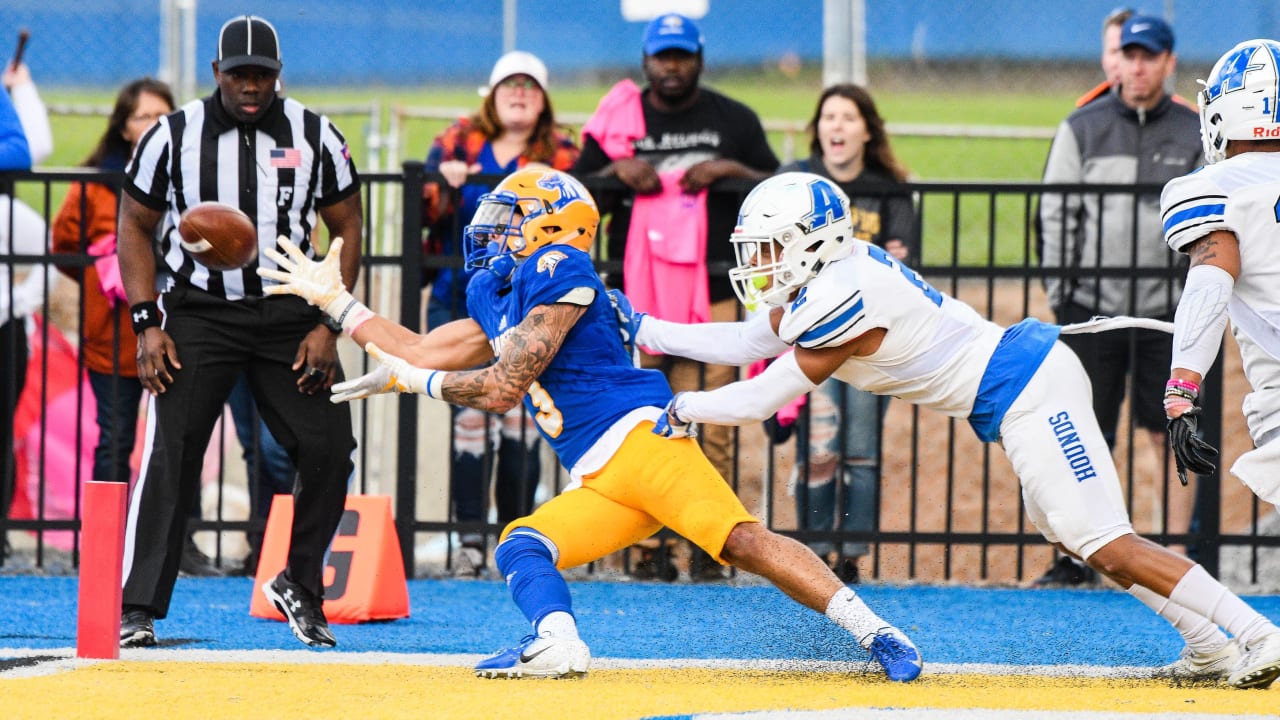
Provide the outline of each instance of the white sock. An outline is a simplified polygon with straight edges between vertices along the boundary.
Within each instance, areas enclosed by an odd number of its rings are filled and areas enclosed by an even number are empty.
[[[1178,582],[1169,596],[1170,600],[1208,618],[1234,636],[1242,649],[1249,647],[1256,640],[1266,635],[1280,631],[1274,624],[1251,608],[1241,599],[1207,573],[1203,567],[1196,563]]]
[[[543,617],[538,624],[535,630],[540,636],[560,639],[579,640],[575,617],[565,611],[554,611]]]
[[[830,600],[824,614],[838,625],[851,633],[864,648],[869,647],[873,635],[882,628],[892,627],[877,615],[849,588],[845,587],[837,591]]]
[[[1189,649],[1198,654],[1212,654],[1221,650],[1229,641],[1225,634],[1210,620],[1172,601],[1145,587],[1135,583],[1128,589],[1129,593],[1170,623],[1180,633]]]

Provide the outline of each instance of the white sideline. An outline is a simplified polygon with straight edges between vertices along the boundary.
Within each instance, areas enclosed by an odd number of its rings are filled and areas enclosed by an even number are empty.
[[[344,652],[300,650],[230,650],[138,648],[121,650],[121,660],[155,662],[257,663],[378,665],[389,664],[469,668],[486,656],[481,654],[451,654],[372,652]],[[593,669],[638,669],[703,668],[707,669],[870,673],[880,674],[880,668],[870,669],[868,661],[767,660],[592,658]],[[1130,679],[1150,677],[1154,668],[1142,666],[1048,665],[1019,665],[976,663],[929,663],[926,659],[925,672],[931,674],[968,674]],[[106,661],[75,658],[75,648],[34,649],[30,648],[0,648],[0,660],[49,656],[56,659],[2,672],[0,677],[12,678],[51,674]]]

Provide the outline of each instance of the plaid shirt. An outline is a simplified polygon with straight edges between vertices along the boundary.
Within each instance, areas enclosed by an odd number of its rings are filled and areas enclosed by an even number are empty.
[[[424,170],[429,173],[437,171],[441,163],[447,160],[459,160],[471,165],[479,162],[480,155],[489,142],[483,133],[472,125],[469,118],[461,118],[435,138],[424,164]],[[581,151],[571,136],[556,129],[553,136],[555,147],[548,164],[555,169],[565,171],[571,170]],[[434,209],[439,207],[436,199],[440,189],[436,183],[429,183],[424,194],[426,213],[424,219],[429,225],[436,222],[453,210],[453,203],[449,202],[447,211],[438,212]],[[531,161],[530,156],[545,156],[544,149],[535,144],[517,158],[517,169],[525,167]]]
[[[429,229],[423,248],[424,255],[453,255],[462,253],[460,229],[470,222],[480,196],[490,189],[479,185],[464,185],[459,192],[450,192],[438,183],[430,182],[424,187],[423,208],[424,223]],[[425,172],[436,172],[443,161],[450,160],[464,161],[468,166],[477,164],[489,141],[480,130],[472,125],[469,118],[461,118],[434,139],[424,166]],[[432,301],[442,303],[452,308],[455,315],[465,314],[462,292],[466,283],[454,287],[455,269],[442,268],[436,272],[425,272],[423,280],[432,283]],[[572,137],[556,129],[553,135],[555,147],[548,164],[557,170],[569,171],[581,153]],[[517,170],[534,161],[531,157],[544,157],[547,153],[534,145],[516,159]],[[452,218],[461,208],[460,217]]]

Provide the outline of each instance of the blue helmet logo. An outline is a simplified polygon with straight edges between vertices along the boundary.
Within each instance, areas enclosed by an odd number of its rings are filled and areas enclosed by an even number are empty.
[[[836,221],[843,220],[846,216],[846,211],[837,190],[833,186],[829,181],[820,178],[809,182],[809,188],[812,201],[813,211],[803,219],[808,223],[809,230],[816,230]]]
[[[1258,46],[1247,46],[1241,48],[1229,56],[1222,65],[1219,74],[1215,77],[1211,77],[1204,91],[1207,100],[1211,102],[1224,94],[1243,89],[1245,85],[1245,75],[1250,71],[1263,69],[1263,64],[1250,64]]]

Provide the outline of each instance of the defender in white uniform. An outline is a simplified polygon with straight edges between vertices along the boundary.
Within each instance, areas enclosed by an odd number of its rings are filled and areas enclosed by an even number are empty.
[[[1161,206],[1165,238],[1171,248],[1191,256],[1186,285],[1175,315],[1174,349],[1164,403],[1170,422],[1170,439],[1182,478],[1187,470],[1205,474],[1214,470],[1217,451],[1197,437],[1199,383],[1216,358],[1228,318],[1241,351],[1245,374],[1252,387],[1242,406],[1255,447],[1236,461],[1230,470],[1265,502],[1280,504],[1280,338],[1280,107],[1280,42],[1260,39],[1240,43],[1218,60],[1198,97],[1207,166],[1200,171],[1169,182],[1162,193]],[[1266,670],[1272,678],[1280,674],[1280,639],[1248,647],[1247,657],[1271,658]]]
[[[832,182],[808,173],[788,173],[765,180],[744,201],[733,237],[740,264],[729,274],[747,309],[772,308],[744,322],[683,325],[654,319],[633,311],[624,295],[614,294],[624,335],[645,346],[706,362],[737,365],[780,355],[760,376],[711,391],[679,393],[654,431],[681,436],[696,422],[739,425],[761,421],[832,375],[864,391],[900,398],[968,421],[984,441],[1000,441],[1019,476],[1030,517],[1049,541],[1085,560],[1172,623],[1189,644],[1181,659],[1160,671],[1167,676],[1228,679],[1237,687],[1266,687],[1276,675],[1241,666],[1236,641],[1247,647],[1265,637],[1280,640],[1280,630],[1189,560],[1133,533],[1111,456],[1092,411],[1088,378],[1075,354],[1056,340],[1062,328],[1030,319],[1006,329],[982,318],[966,304],[942,293],[877,247],[853,239],[846,196]],[[1229,642],[1219,625],[1237,638]]]

